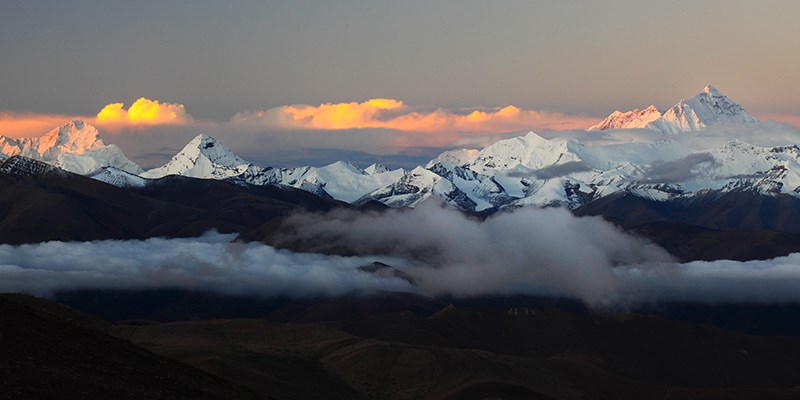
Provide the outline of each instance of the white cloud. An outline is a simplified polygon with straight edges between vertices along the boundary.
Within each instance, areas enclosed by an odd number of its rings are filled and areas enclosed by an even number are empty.
[[[233,235],[209,234],[200,238],[133,241],[53,242],[17,246],[0,245],[0,292],[19,291],[43,296],[61,290],[84,289],[141,289],[172,288],[264,296],[335,296],[355,292],[400,291],[434,295],[470,296],[520,294],[564,296],[579,299],[594,307],[623,306],[638,302],[665,301],[726,302],[800,302],[800,253],[765,261],[736,262],[726,260],[677,264],[661,248],[629,235],[599,218],[578,218],[561,209],[526,209],[481,221],[428,202],[415,210],[372,213],[297,214],[289,223],[304,227],[296,238],[315,239],[362,254],[383,255],[350,257],[290,252],[258,243],[229,243]],[[414,287],[402,279],[362,272],[357,268],[375,261],[387,262],[412,276],[418,285]]]
[[[406,281],[383,278],[359,271],[358,267],[374,262],[374,258],[328,256],[281,251],[265,245],[229,243],[235,235],[223,235],[211,233],[202,238],[182,239],[169,239],[155,238],[142,241],[104,241],[69,243],[53,242],[16,246],[0,245],[0,292],[21,291],[45,296],[56,291],[85,288],[108,289],[134,289],[179,288],[217,292],[270,296],[288,295],[296,297],[345,294],[354,290],[369,292],[380,290],[410,290]]]

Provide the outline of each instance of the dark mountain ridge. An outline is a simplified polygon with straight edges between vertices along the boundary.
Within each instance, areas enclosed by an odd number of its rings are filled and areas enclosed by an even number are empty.
[[[302,190],[276,185],[255,186],[224,181],[171,176],[154,180],[144,187],[119,187],[67,172],[40,162],[15,156],[0,165],[0,243],[17,244],[50,241],[79,241],[113,239],[142,239],[152,237],[195,237],[211,229],[226,233],[238,233],[241,240],[266,242],[302,251],[318,250],[327,246],[320,243],[284,243],[282,231],[288,228],[280,223],[284,217],[299,211],[325,212],[338,208],[355,208],[345,203],[321,197]],[[655,201],[626,193],[603,197],[572,211],[579,216],[600,216],[635,234],[644,236],[664,247],[682,261],[725,259],[745,260],[773,258],[800,251],[800,199],[780,194],[769,195],[743,190],[727,192],[710,192],[696,198],[667,201]],[[362,209],[377,212],[386,208],[370,202]],[[480,219],[490,214],[472,214]]]
[[[187,237],[198,236],[212,228],[225,233],[240,233],[254,229],[271,219],[287,215],[296,210],[326,211],[338,207],[348,207],[344,203],[322,198],[301,190],[274,186],[259,187],[236,185],[225,181],[197,179],[177,176],[165,177],[144,188],[121,188],[55,168],[45,170],[33,169],[34,173],[26,173],[30,168],[20,169],[19,165],[31,165],[17,162],[17,166],[0,175],[0,243],[19,244],[54,240],[67,241],[82,241],[112,239],[142,239],[150,237]],[[3,162],[4,166],[22,157],[13,157]]]

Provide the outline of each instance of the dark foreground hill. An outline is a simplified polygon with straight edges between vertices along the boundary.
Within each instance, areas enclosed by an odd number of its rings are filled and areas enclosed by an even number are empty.
[[[267,397],[204,372],[82,325],[86,323],[96,329],[101,327],[90,317],[84,316],[54,304],[21,296],[0,296],[0,399],[52,399],[56,398],[113,399],[254,399]]]
[[[109,382],[116,388],[129,388],[134,394],[143,379],[151,383],[144,386],[158,397],[160,380],[149,381],[149,372],[167,366],[160,374],[181,383],[171,390],[196,390],[203,395],[247,396],[225,381],[229,381],[276,399],[643,399],[791,399],[800,397],[800,338],[746,335],[705,325],[640,314],[575,311],[523,306],[521,299],[505,298],[506,304],[522,304],[501,309],[499,299],[492,307],[449,304],[409,295],[358,297],[253,306],[249,312],[263,306],[262,318],[199,320],[187,313],[188,320],[158,321],[118,321],[107,327],[97,323],[93,326],[157,353],[216,375],[220,380],[203,380],[213,388],[191,382],[191,368],[164,359],[98,332],[78,327],[72,310],[50,304],[43,311],[4,300],[2,304],[3,341],[12,340],[15,345],[3,357],[4,379],[16,388],[38,395],[29,385],[45,381],[50,394],[67,384],[63,393],[98,390],[86,382]],[[217,301],[206,297],[205,308],[213,308]],[[164,392],[181,399],[181,393]]]

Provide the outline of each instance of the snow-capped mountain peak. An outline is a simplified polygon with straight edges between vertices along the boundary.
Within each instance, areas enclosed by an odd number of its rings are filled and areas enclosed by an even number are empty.
[[[19,155],[35,159],[47,161],[55,161],[59,155],[66,153],[81,154],[106,146],[100,137],[96,128],[79,120],[74,120],[50,131],[41,137],[14,139],[0,136],[0,150],[8,156]]]
[[[524,136],[501,140],[481,150],[469,164],[469,168],[480,173],[493,170],[504,170],[513,169],[516,165],[521,165],[531,169],[539,169],[551,165],[571,161],[580,161],[570,149],[572,141],[560,138],[546,139],[531,131]]]
[[[220,165],[232,167],[248,163],[214,138],[205,134],[199,134],[186,145],[181,153],[182,153],[194,159],[201,156],[205,156],[211,161]]]
[[[337,161],[321,168],[329,171],[333,173],[346,174],[353,174],[360,175],[367,174],[366,172],[350,162],[346,161]]]
[[[200,134],[194,138],[178,153],[163,166],[149,170],[141,175],[146,178],[158,178],[169,175],[180,175],[198,178],[222,179],[240,175],[246,171],[252,164],[241,158],[211,136],[204,134]]]
[[[380,173],[388,172],[389,170],[386,166],[377,163],[373,163],[364,169],[365,170],[363,171],[369,175],[381,174]]]
[[[475,149],[456,149],[452,150],[449,150],[442,153],[427,163],[426,168],[429,169],[438,164],[450,169],[453,167],[466,165],[475,159],[475,157],[479,154],[479,150]]]
[[[20,154],[20,144],[17,140],[4,136],[0,135],[0,158],[6,158],[15,155]]]
[[[644,128],[667,133],[678,133],[699,130],[711,125],[724,124],[754,123],[759,122],[757,118],[747,112],[743,107],[726,96],[715,87],[707,84],[696,96],[687,99],[683,99],[662,114],[653,104],[644,110],[635,109],[627,112],[615,111],[600,123],[589,128],[589,130]]]
[[[87,174],[104,167],[111,166],[132,173],[142,173],[141,168],[126,157],[116,145],[106,145],[100,137],[96,128],[80,120],[73,120],[39,137],[15,139],[0,137],[0,151],[9,156],[20,155],[55,165],[65,170],[80,174]]]
[[[648,124],[647,128],[661,131],[667,133],[676,133],[699,130],[711,125],[723,124],[754,123],[758,122],[757,118],[747,112],[743,107],[726,96],[713,86],[707,85],[702,91],[692,98],[682,100],[664,113],[662,117]]]
[[[47,133],[38,140],[37,151],[43,158],[52,158],[64,153],[83,154],[91,150],[95,150],[106,145],[100,138],[96,128],[87,124],[80,120],[74,120]]]
[[[646,125],[662,116],[661,112],[653,105],[642,110],[636,109],[626,112],[615,111],[600,123],[589,128],[588,130],[626,129],[633,128],[644,128]]]
[[[713,116],[719,118],[725,117],[730,120],[722,122],[758,122],[758,119],[745,111],[743,107],[726,96],[713,86],[707,85],[698,95],[688,101],[695,100],[704,105],[713,112]]]
[[[717,88],[709,84],[710,85],[706,85],[701,92],[709,94],[713,96],[713,95],[717,95],[717,96],[721,95],[721,94]]]

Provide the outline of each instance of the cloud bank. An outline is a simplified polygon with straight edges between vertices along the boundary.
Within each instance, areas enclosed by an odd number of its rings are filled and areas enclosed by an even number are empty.
[[[710,168],[718,167],[721,164],[709,153],[697,153],[675,160],[668,161],[658,160],[651,163],[648,170],[645,173],[645,177],[640,181],[652,183],[671,183],[683,181],[692,177],[698,173],[697,168],[704,165]]]
[[[179,288],[209,291],[226,294],[242,294],[272,296],[336,296],[358,290],[368,292],[380,290],[404,291],[411,290],[407,282],[387,279],[359,271],[358,267],[372,263],[376,258],[343,257],[296,253],[280,250],[261,244],[229,243],[237,235],[210,233],[201,238],[183,239],[170,239],[156,238],[140,241],[104,241],[68,243],[54,242],[16,246],[0,245],[0,292],[24,292],[40,295],[48,295],[57,291],[86,288],[103,289],[140,289]],[[385,257],[382,261],[393,262]]]
[[[333,249],[344,249],[347,253],[364,254],[379,254],[413,260],[406,272],[416,277],[423,292],[430,295],[449,294],[460,296],[474,296],[492,294],[543,294],[579,298],[591,304],[609,304],[616,301],[624,283],[615,271],[617,267],[655,263],[669,264],[672,258],[661,248],[626,234],[599,218],[576,218],[568,210],[528,208],[493,216],[483,221],[466,217],[461,213],[443,208],[430,200],[410,211],[394,210],[371,214],[361,212],[339,211],[323,215],[301,214],[291,217],[286,223],[294,234],[285,236],[286,244],[298,238],[306,243],[323,243]]]
[[[308,129],[331,130],[375,128],[428,133],[460,132],[475,133],[491,133],[530,129],[575,129],[584,126],[595,119],[559,113],[533,110],[524,110],[512,105],[503,107],[454,111],[440,108],[430,111],[420,110],[395,99],[371,99],[364,102],[324,103],[316,106],[303,104],[299,105],[290,105],[258,111],[237,113],[231,121],[235,123],[253,123],[268,127],[286,129]]]
[[[13,138],[34,137],[42,136],[53,129],[58,127],[68,122],[73,118],[67,115],[53,114],[19,113],[9,112],[0,112],[0,135]]]
[[[299,214],[289,220],[287,225],[297,227],[295,237],[313,243],[325,243],[331,249],[355,253],[376,253],[411,260],[405,270],[417,280],[421,292],[431,295],[444,294],[462,296],[525,294],[563,296],[580,299],[591,306],[604,307],[654,301],[739,302],[800,302],[800,254],[764,261],[741,262],[731,261],[676,263],[663,249],[642,239],[625,233],[600,218],[590,217],[579,218],[562,209],[525,209],[499,214],[481,221],[427,202],[415,209],[406,211],[396,210],[372,214],[339,211],[322,215]]]
[[[147,167],[160,166],[173,154],[163,156],[154,151],[165,147],[177,151],[198,133],[205,133],[220,139],[230,148],[254,161],[275,166],[325,165],[345,157],[332,155],[331,151],[368,153],[378,158],[402,158],[392,166],[406,165],[413,159],[416,164],[423,164],[446,148],[483,146],[505,137],[510,133],[533,130],[579,128],[595,122],[594,118],[553,112],[521,109],[515,106],[474,108],[465,110],[440,108],[434,109],[411,105],[395,99],[373,99],[361,102],[324,103],[317,105],[288,105],[256,111],[246,111],[235,114],[231,119],[223,121],[195,119],[182,104],[141,98],[126,108],[124,103],[109,103],[95,115],[55,115],[8,113],[0,115],[0,133],[16,138],[39,136],[72,119],[80,119],[97,126],[102,133],[111,133],[106,141],[120,146],[129,158]],[[427,159],[420,161],[413,155],[423,153]]]
[[[758,118],[763,121],[775,121],[789,125],[790,125],[796,128],[800,128],[800,115],[796,114],[765,113],[757,114]]]
[[[623,232],[599,218],[578,218],[561,209],[525,209],[480,221],[427,202],[414,210],[379,213],[336,212],[331,214],[297,214],[288,221],[288,226],[303,227],[287,237],[287,241],[298,239],[359,256],[343,256],[292,252],[257,243],[229,243],[233,235],[210,234],[195,239],[151,239],[140,241],[52,242],[17,246],[0,245],[0,292],[18,291],[41,295],[72,289],[139,289],[178,288],[239,295],[313,297],[384,291],[414,292],[425,295],[449,295],[461,297],[517,294],[562,296],[579,299],[594,307],[626,306],[642,302],[676,301],[713,302],[800,302],[800,253],[765,261],[736,262],[726,260],[678,264],[661,248]],[[415,285],[390,274],[371,274],[358,268],[378,260],[398,268],[413,278]]]

